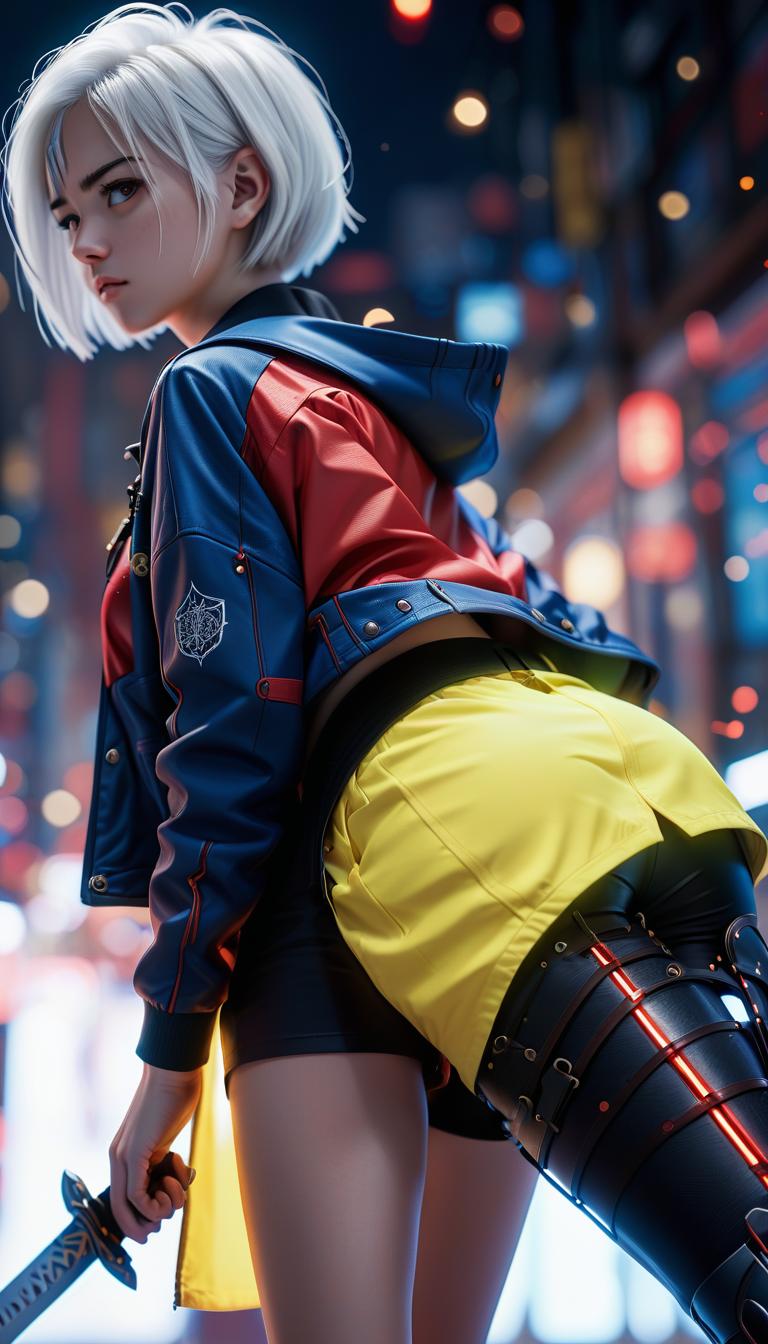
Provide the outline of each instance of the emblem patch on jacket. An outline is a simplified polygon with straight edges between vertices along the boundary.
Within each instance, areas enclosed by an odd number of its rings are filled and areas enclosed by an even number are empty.
[[[182,654],[196,658],[201,666],[204,657],[220,643],[225,623],[225,604],[223,600],[201,593],[192,582],[187,594],[175,613],[174,622],[177,644]]]

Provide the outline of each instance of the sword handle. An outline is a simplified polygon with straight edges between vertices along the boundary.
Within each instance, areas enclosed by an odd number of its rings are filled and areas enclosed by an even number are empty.
[[[111,1209],[110,1192],[110,1186],[107,1186],[96,1198],[101,1206],[99,1213],[103,1215],[102,1221],[111,1235],[118,1241],[122,1241],[125,1234],[117,1222]],[[153,1196],[160,1185],[163,1177],[167,1175],[173,1176],[177,1178],[170,1150],[159,1162],[152,1166],[150,1173],[149,1194]],[[131,1205],[137,1218],[145,1222],[152,1222]]]

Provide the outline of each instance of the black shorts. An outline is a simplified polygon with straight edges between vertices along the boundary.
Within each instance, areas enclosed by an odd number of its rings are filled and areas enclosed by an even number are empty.
[[[302,799],[289,810],[285,836],[269,859],[267,891],[243,927],[228,998],[221,1009],[220,1025],[227,1096],[231,1071],[239,1064],[267,1058],[311,1053],[368,1051],[409,1055],[422,1061],[430,1125],[466,1137],[506,1140],[510,1137],[501,1116],[465,1087],[452,1067],[448,1083],[442,1082],[441,1055],[378,991],[341,936],[326,894],[321,846],[326,821],[353,768],[392,722],[429,692],[464,677],[509,666],[510,649],[491,639],[463,638],[420,645],[386,662],[350,691],[323,729],[304,775]],[[546,667],[531,651],[525,665]],[[513,652],[513,667],[522,662]]]

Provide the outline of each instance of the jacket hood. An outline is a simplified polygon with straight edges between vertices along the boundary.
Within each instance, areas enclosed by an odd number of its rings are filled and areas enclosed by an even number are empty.
[[[428,337],[379,327],[369,327],[330,318],[289,313],[252,317],[233,325],[218,324],[206,337],[176,358],[194,358],[211,345],[247,345],[272,353],[293,353],[338,372],[360,387],[367,397],[396,423],[439,477],[458,485],[490,470],[498,456],[498,443],[494,418],[509,350],[500,344],[457,342],[447,338]]]

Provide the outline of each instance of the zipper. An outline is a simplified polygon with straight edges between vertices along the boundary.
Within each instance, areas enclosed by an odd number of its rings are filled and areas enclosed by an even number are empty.
[[[142,497],[142,493],[139,488],[141,480],[141,472],[139,472],[132,483],[126,487],[129,501],[129,514],[122,519],[114,533],[106,545],[107,556],[106,569],[106,576],[108,579],[114,568],[124,540],[131,533],[134,516],[140,504]]]

